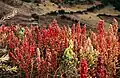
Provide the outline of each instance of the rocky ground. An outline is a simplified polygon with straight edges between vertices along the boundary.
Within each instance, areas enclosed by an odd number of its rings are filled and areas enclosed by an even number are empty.
[[[93,4],[89,4],[75,5],[67,7],[66,6],[62,7],[62,6],[60,7],[57,5],[53,3],[47,1],[46,3],[42,4],[33,3],[29,3],[23,2],[19,0],[15,0],[18,2],[11,2],[11,3],[4,0],[2,1],[0,1],[0,10],[0,24],[36,24],[43,25],[47,24],[48,25],[53,19],[57,19],[58,23],[61,25],[73,24],[74,23],[78,21],[82,22],[80,23],[85,23],[91,28],[95,28],[96,24],[100,19],[104,19],[107,25],[112,21],[110,20],[114,18],[118,19],[118,22],[120,22],[120,17],[119,19],[120,12],[116,10],[115,9],[114,7],[110,5],[104,8],[100,2],[96,2]],[[71,19],[66,19],[69,17]],[[61,17],[66,16],[63,18]],[[108,18],[110,19],[105,19]],[[72,18],[73,17],[75,18]],[[77,21],[74,21],[75,20]]]

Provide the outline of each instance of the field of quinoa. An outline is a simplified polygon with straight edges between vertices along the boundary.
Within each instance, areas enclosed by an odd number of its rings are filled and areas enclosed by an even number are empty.
[[[0,78],[120,78],[120,10],[116,7],[118,4],[111,5],[112,0],[108,1],[100,0],[8,0],[10,1],[5,0],[1,0],[0,3]]]

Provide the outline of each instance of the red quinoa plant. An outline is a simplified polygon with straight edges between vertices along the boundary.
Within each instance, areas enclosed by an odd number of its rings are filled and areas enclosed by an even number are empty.
[[[24,27],[19,25],[19,28],[16,24],[16,26],[12,25],[7,27],[8,26],[2,25],[0,28],[0,36],[1,38],[2,35],[3,39],[0,38],[0,42],[6,44],[8,47],[10,59],[14,61],[14,63],[18,65],[21,70],[24,71],[25,75],[26,78],[44,78],[55,77],[53,78],[60,77],[74,77],[76,76],[82,78],[92,77],[95,78],[95,77],[104,78],[115,77],[116,75],[116,65],[118,57],[120,50],[120,44],[117,33],[118,25],[117,21],[114,19],[113,23],[110,26],[109,30],[105,31],[104,25],[104,21],[100,20],[97,27],[98,32],[97,33],[91,32],[91,33],[90,37],[87,37],[86,32],[86,26],[85,24],[82,28],[78,22],[75,26],[75,24],[73,24],[72,28],[64,26],[63,27],[59,27],[56,20],[55,20],[50,24],[49,24],[48,28],[42,28],[38,26],[33,26],[31,25],[30,27],[24,26]]]
[[[105,31],[104,25],[104,21],[102,20],[99,22],[97,27],[98,33],[96,34],[92,32],[92,33],[91,37],[93,46],[98,50],[103,57],[103,59],[105,62],[105,64],[111,75],[111,77],[114,77],[116,74],[116,64],[118,59],[119,51],[120,53],[119,47],[120,47],[117,34],[118,26],[118,22],[114,19],[112,24],[111,24],[109,29],[107,30],[109,31]]]
[[[81,68],[80,72],[81,70],[80,74],[81,74],[80,78],[87,78],[88,76],[88,66],[87,61],[84,57],[81,61]]]

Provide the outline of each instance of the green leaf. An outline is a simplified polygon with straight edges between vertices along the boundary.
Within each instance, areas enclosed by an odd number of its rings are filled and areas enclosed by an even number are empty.
[[[23,38],[25,30],[23,27],[22,27],[19,32],[20,38]]]

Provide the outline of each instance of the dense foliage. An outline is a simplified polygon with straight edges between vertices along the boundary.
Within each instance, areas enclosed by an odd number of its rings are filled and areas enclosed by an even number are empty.
[[[95,1],[96,0],[51,0],[51,1],[56,3],[60,3],[64,4],[62,3],[67,4],[71,4],[69,5],[74,4],[80,3],[89,2],[93,3]]]
[[[100,20],[97,26],[97,33],[95,33],[91,31],[89,35],[89,37],[86,33],[86,25],[85,25],[81,28],[80,24],[73,24],[72,28],[66,26],[60,27],[58,25],[56,20],[53,21],[48,27],[49,28],[41,28],[38,26],[33,26],[31,25],[30,27],[26,26],[16,25],[7,26],[3,25],[0,28],[0,37],[1,35],[0,42],[1,44],[5,44],[8,46],[9,54],[10,59],[18,66],[19,70],[20,71],[25,73],[25,78],[46,78],[50,77],[57,78],[55,77],[68,78],[73,78],[75,77],[86,78],[90,77],[95,78],[108,78],[112,77],[115,78],[116,76],[116,66],[118,57],[120,53],[120,44],[118,34],[117,36],[118,25],[117,21],[114,19],[108,31],[105,31],[104,25],[104,21]],[[24,77],[23,75],[20,77]]]
[[[109,0],[110,3],[114,6],[116,6],[114,7],[120,11],[120,7],[119,9],[120,5],[120,0]]]

